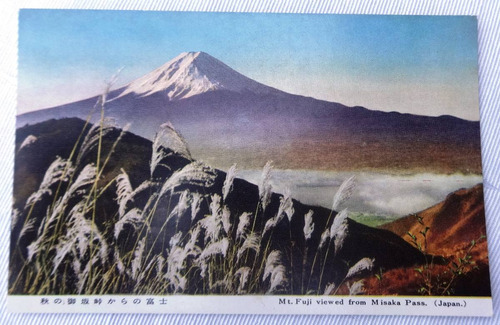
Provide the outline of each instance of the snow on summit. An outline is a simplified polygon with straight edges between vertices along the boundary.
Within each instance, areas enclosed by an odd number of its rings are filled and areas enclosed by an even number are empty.
[[[170,100],[177,100],[190,97],[207,92],[217,90],[227,90],[241,93],[246,92],[251,92],[259,94],[266,94],[272,92],[277,92],[277,90],[259,83],[239,73],[220,61],[206,53],[202,52],[184,52],[155,70],[120,89],[118,97],[124,96],[128,94],[134,94],[137,96],[144,97],[159,92],[164,92]]]

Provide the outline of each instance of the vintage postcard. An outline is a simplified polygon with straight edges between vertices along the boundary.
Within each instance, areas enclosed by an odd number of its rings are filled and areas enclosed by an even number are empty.
[[[25,10],[19,12],[19,87],[8,291],[8,306],[14,312],[345,314],[446,315],[491,316],[492,309],[483,194],[478,96],[477,27],[476,17],[262,14],[64,10]]]

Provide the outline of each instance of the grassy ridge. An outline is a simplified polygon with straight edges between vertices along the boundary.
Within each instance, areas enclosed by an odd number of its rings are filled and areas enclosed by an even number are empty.
[[[264,169],[261,183],[256,186],[236,178],[237,171],[232,167],[227,174],[193,160],[183,138],[168,124],[163,125],[153,143],[117,128],[103,118],[100,123],[92,126],[75,119],[52,121],[19,129],[16,162],[16,180],[9,283],[10,294],[127,293],[222,293],[226,294],[271,293],[318,294],[336,292],[340,286],[352,288],[352,293],[361,293],[361,284],[354,285],[356,277],[370,271],[374,265],[383,265],[388,268],[415,263],[421,258],[418,252],[389,232],[368,228],[348,220],[346,210],[339,214],[332,210],[304,206],[286,194],[273,193],[269,182],[272,171],[270,163]],[[333,208],[339,208],[350,195],[352,180],[347,180],[334,197]],[[393,254],[400,255],[402,259],[394,260]]]

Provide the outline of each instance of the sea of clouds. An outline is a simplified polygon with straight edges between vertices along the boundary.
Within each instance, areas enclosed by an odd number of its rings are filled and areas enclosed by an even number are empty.
[[[453,174],[449,175],[428,173],[401,175],[367,172],[342,172],[299,170],[273,170],[271,183],[273,187],[273,191],[277,193],[283,193],[285,188],[289,188],[293,197],[305,204],[316,205],[331,208],[333,197],[343,181],[354,175],[356,176],[357,187],[353,195],[344,207],[353,212],[398,217],[421,211],[438,203],[445,199],[447,195],[461,188],[468,188],[482,182],[482,175],[473,175]],[[237,176],[255,184],[259,183],[261,176],[261,170],[241,170],[237,172]]]

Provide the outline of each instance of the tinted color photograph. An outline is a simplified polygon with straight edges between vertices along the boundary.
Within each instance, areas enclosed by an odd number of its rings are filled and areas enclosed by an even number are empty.
[[[159,295],[246,295],[491,296],[483,194],[478,92],[477,21],[473,16],[398,16],[261,14],[23,9],[19,15],[18,106],[9,277],[9,295],[99,295],[122,294]]]

